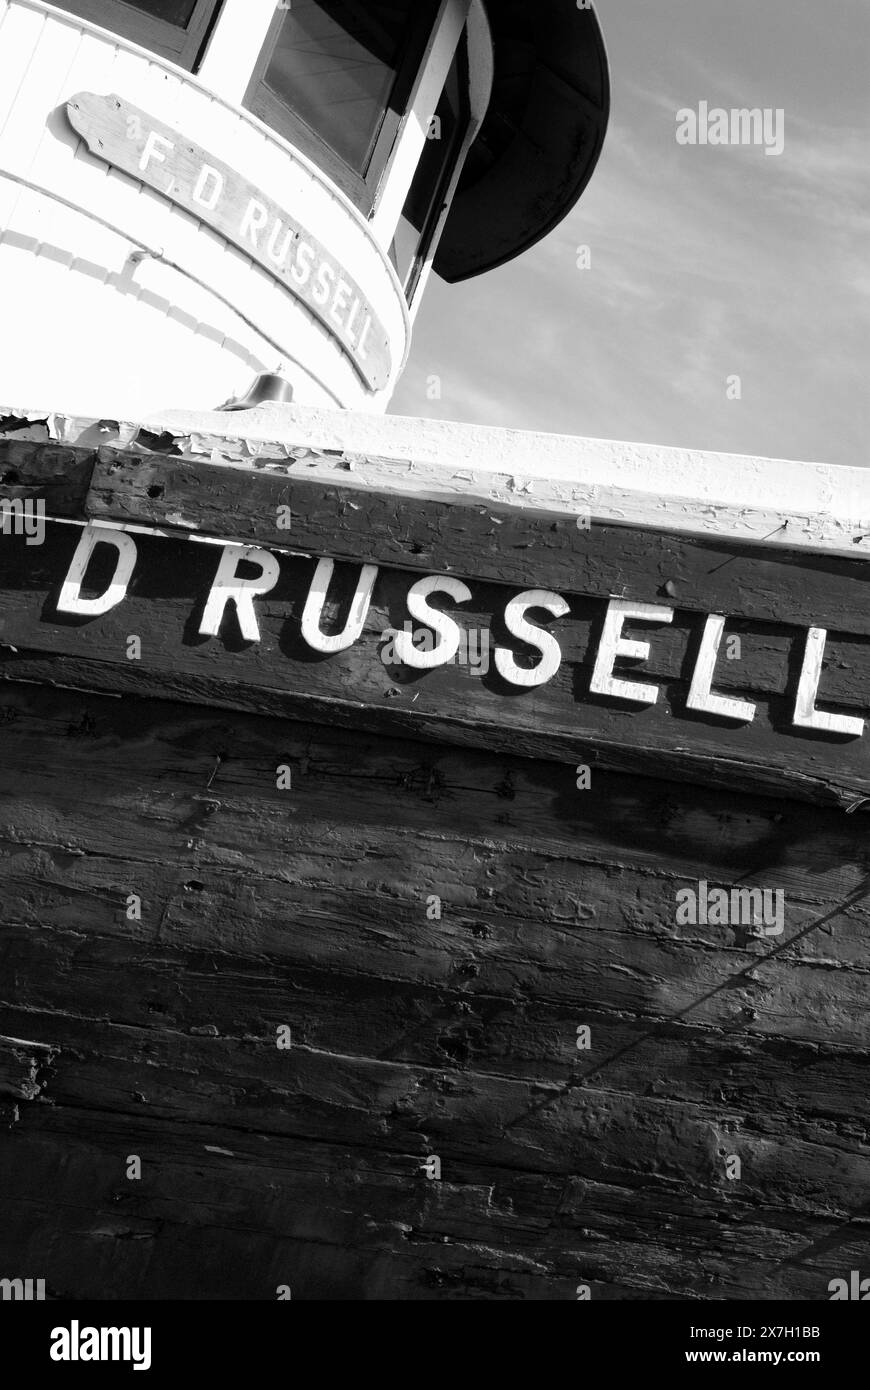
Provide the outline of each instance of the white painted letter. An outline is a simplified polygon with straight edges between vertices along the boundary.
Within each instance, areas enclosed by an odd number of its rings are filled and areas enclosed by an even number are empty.
[[[242,221],[240,234],[243,238],[248,234],[254,247],[258,249],[258,235],[268,222],[269,215],[268,208],[256,199],[250,199]]]
[[[230,602],[235,604],[241,636],[248,641],[260,641],[260,634],[253,603],[254,597],[264,595],[274,588],[280,576],[280,567],[275,555],[259,548],[229,545],[224,548],[215,578],[205,608],[199,631],[201,635],[218,636],[226,606]],[[237,568],[242,561],[261,566],[260,577],[245,579],[237,577]]]
[[[312,292],[312,297],[315,302],[324,306],[329,300],[336,277],[336,273],[333,267],[326,262],[322,262],[315,277],[315,286]]]
[[[648,642],[625,639],[621,635],[624,622],[630,620],[658,623],[672,623],[675,611],[668,607],[643,604],[614,599],[609,603],[600,646],[590,687],[592,693],[648,704],[656,704],[659,693],[659,687],[616,679],[611,673],[617,656],[648,660],[650,649]]]
[[[328,654],[334,654],[352,647],[361,635],[369,610],[374,584],[378,574],[378,567],[373,565],[363,565],[345,628],[341,633],[333,636],[324,635],[320,626],[326,597],[334,569],[334,560],[327,558],[319,560],[303,612],[301,628],[303,638],[310,647],[317,651]]]
[[[123,600],[137,559],[137,549],[132,537],[125,532],[89,524],[84,530],[75,552],[58,600],[58,611],[92,617],[104,615]],[[86,599],[79,596],[89,562],[96,547],[100,542],[114,546],[118,552],[118,561],[113,579],[104,594],[98,598]]]
[[[430,607],[427,601],[429,596],[437,592],[447,593],[456,603],[470,602],[472,593],[463,582],[453,577],[430,576],[415,583],[408,593],[407,606],[410,616],[435,632],[440,640],[430,650],[422,650],[414,646],[413,633],[406,630],[396,634],[394,645],[397,661],[415,670],[430,670],[452,662],[458,653],[462,633],[457,623],[445,613]]]
[[[224,179],[220,172],[206,163],[201,170],[192,194],[193,199],[208,210],[214,210],[222,195],[224,186]],[[206,189],[210,179],[212,183],[211,191],[206,195]]]
[[[357,345],[357,353],[362,360],[366,360],[368,357],[366,346],[372,325],[372,320],[371,315],[368,315],[361,331]]]
[[[282,218],[277,218],[270,236],[267,250],[270,258],[279,268],[283,266],[285,262],[294,238],[293,228],[288,227],[285,234],[283,245],[280,252],[277,248],[278,239],[284,226]]]
[[[570,611],[570,606],[562,596],[547,590],[529,590],[508,602],[505,612],[505,624],[511,635],[540,651],[542,659],[535,667],[529,668],[518,665],[513,653],[497,646],[494,658],[497,671],[509,683],[528,688],[542,686],[554,677],[560,667],[562,656],[560,645],[552,634],[527,622],[524,615],[528,609],[543,609],[556,618],[565,617]]]
[[[725,616],[713,614],[707,618],[687,703],[689,709],[712,714],[725,718],[749,722],[754,721],[757,706],[746,701],[728,698],[712,692],[712,681],[726,620]]]
[[[345,327],[345,316],[351,293],[351,287],[343,278],[339,279],[329,312],[332,320],[340,327]]]
[[[158,147],[158,142],[170,150],[175,148],[174,143],[152,131],[148,135],[142,155],[139,162],[139,170],[144,172],[152,158],[158,162],[166,163],[165,155]]]
[[[301,286],[305,286],[311,277],[315,253],[314,247],[309,243],[302,241],[297,246],[295,262],[290,271],[292,278]]]
[[[826,629],[811,627],[808,632],[805,653],[796,697],[793,724],[797,727],[856,736],[862,736],[864,729],[864,719],[855,717],[834,714],[815,709],[815,702],[821,677],[827,633]]]

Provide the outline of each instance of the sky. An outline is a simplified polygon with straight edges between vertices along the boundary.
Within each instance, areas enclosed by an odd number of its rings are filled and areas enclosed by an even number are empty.
[[[593,437],[861,466],[870,462],[870,0],[598,0],[597,9],[610,60],[613,110],[601,160],[579,205],[545,240],[506,267],[453,287],[432,276],[417,322],[411,357],[390,412]],[[678,144],[677,112],[705,101],[712,107],[783,109],[785,142],[781,155],[767,157],[761,147]],[[579,270],[577,249],[589,246],[591,267]],[[440,377],[441,399],[431,399],[433,376]]]

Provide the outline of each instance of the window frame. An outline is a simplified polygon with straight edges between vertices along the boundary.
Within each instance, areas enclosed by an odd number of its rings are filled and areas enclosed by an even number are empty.
[[[482,0],[472,0],[460,42],[464,50],[464,67],[467,78],[468,120],[455,160],[445,169],[428,223],[421,232],[417,252],[402,285],[413,323],[433,266],[439,243],[447,221],[468,154],[482,127],[490,102],[494,77],[494,50],[491,30]]]
[[[194,72],[205,41],[223,4],[223,0],[196,0],[192,16],[185,27],[177,26],[149,15],[122,0],[52,0],[63,10],[173,62],[188,71]]]
[[[390,95],[390,104],[383,116],[365,172],[357,172],[315,131],[266,87],[265,76],[284,20],[284,12],[277,7],[241,103],[243,107],[314,162],[345,194],[365,216],[371,216],[403,128],[409,116],[411,99],[421,66],[441,23],[443,5],[428,4],[420,13]]]
[[[471,38],[467,25],[461,36],[453,61],[459,60],[460,121],[450,143],[450,151],[430,196],[429,207],[423,225],[419,230],[415,253],[404,275],[396,267],[405,296],[410,306],[415,297],[426,263],[434,253],[433,243],[444,213],[449,205],[449,195],[454,186],[468,147],[468,133],[473,121],[471,86],[472,57],[471,52]]]

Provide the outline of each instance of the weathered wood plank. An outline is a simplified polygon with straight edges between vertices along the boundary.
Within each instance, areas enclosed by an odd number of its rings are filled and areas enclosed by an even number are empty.
[[[96,457],[96,451],[51,445],[26,438],[6,437],[0,428],[0,499],[17,500],[43,504],[47,516],[79,518],[85,514],[87,496]]]
[[[695,635],[684,626],[680,650],[671,657],[680,674],[665,683],[655,706],[590,694],[594,646],[605,612],[600,601],[579,596],[572,604],[573,622],[566,625],[563,666],[556,679],[534,690],[511,685],[494,670],[453,665],[422,673],[384,663],[387,632],[405,622],[408,578],[399,571],[382,571],[363,634],[352,648],[323,659],[302,641],[298,624],[314,571],[314,561],[285,554],[277,587],[258,604],[259,641],[242,641],[232,615],[217,639],[199,635],[200,619],[219,562],[214,547],[150,537],[136,537],[142,563],[124,600],[101,618],[81,619],[57,611],[57,593],[80,535],[75,527],[52,527],[36,559],[22,537],[7,537],[0,551],[0,589],[4,596],[0,677],[178,698],[299,718],[326,718],[338,724],[508,750],[575,764],[582,761],[653,776],[680,777],[851,806],[870,794],[870,740],[792,727],[794,689],[806,634],[791,633],[781,649],[791,696],[751,690],[758,711],[753,722],[739,725],[686,708]],[[475,593],[468,616],[508,650],[518,650],[501,621],[511,591],[484,585]],[[356,566],[342,570],[329,600],[343,610],[358,580]],[[867,668],[869,648],[842,652],[841,664]],[[141,659],[128,660],[128,640],[134,634],[141,642]],[[744,675],[750,681],[766,668],[764,655]],[[849,699],[859,699],[858,681],[849,685]]]
[[[109,811],[91,833],[89,852],[77,854],[67,838],[35,841],[29,805],[16,797],[15,840],[2,836],[0,921],[148,935],[156,922],[214,941],[209,924],[245,918],[246,928],[234,933],[233,946],[256,955],[281,944],[279,925],[286,912],[311,920],[335,918],[366,931],[382,916],[390,918],[394,941],[415,940],[425,960],[427,944],[459,950],[461,942],[481,937],[483,953],[504,954],[527,933],[527,959],[546,960],[536,930],[543,921],[569,952],[620,949],[661,953],[681,947],[690,961],[717,950],[739,970],[771,956],[824,969],[870,970],[868,893],[833,899],[802,900],[798,891],[782,889],[782,934],[766,938],[749,923],[687,922],[680,919],[677,894],[699,880],[664,864],[659,875],[631,867],[556,860],[545,850],[488,843],[483,835],[468,843],[430,831],[424,860],[407,835],[400,841],[391,830],[355,834],[351,825],[330,823],[322,808],[327,797],[322,788],[319,796],[301,798],[260,827],[263,867],[258,871],[221,853],[217,841],[227,839],[225,830],[197,837],[194,854],[184,833],[169,837],[161,861],[133,858],[112,839]],[[211,814],[219,821],[234,820],[233,839],[241,840],[258,822],[254,811],[231,805],[225,796]],[[143,926],[127,918],[125,901],[134,888],[142,903]],[[69,796],[67,824],[80,834],[87,820]],[[782,882],[775,866],[756,869],[752,883]],[[358,782],[346,791],[367,812],[367,789]],[[147,816],[132,815],[131,833],[147,833]],[[437,893],[439,918],[430,922],[427,905]],[[286,843],[287,825],[294,827],[292,847]],[[183,831],[184,799],[177,825]]]
[[[461,498],[454,503],[375,490],[356,484],[349,464],[346,483],[330,485],[304,477],[304,464],[268,462],[266,455],[256,464],[229,466],[207,460],[187,460],[101,449],[87,500],[88,516],[147,525],[179,527],[190,532],[271,547],[282,547],[426,573],[449,573],[524,589],[535,587],[600,598],[612,595],[653,604],[672,598],[683,611],[716,612],[749,620],[823,626],[837,632],[870,635],[865,593],[868,571],[866,557],[847,558],[687,537],[662,531],[595,522],[586,530],[587,515],[580,506],[575,514]],[[292,510],[290,530],[281,525],[281,507]]]
[[[9,841],[63,844],[80,857],[89,850],[147,865],[192,864],[199,857],[216,868],[284,882],[288,856],[302,879],[315,875],[318,862],[337,884],[353,883],[354,859],[337,852],[342,834],[351,835],[363,854],[385,863],[384,883],[402,882],[404,856],[414,852],[416,834],[424,835],[433,874],[440,875],[445,903],[474,905],[464,885],[479,867],[496,909],[543,911],[549,902],[555,920],[589,920],[591,914],[578,911],[577,876],[594,866],[618,877],[626,870],[674,878],[774,882],[801,903],[832,906],[861,893],[870,865],[862,812],[853,817],[821,808],[615,774],[594,776],[589,792],[578,792],[574,777],[559,765],[341,730],[132,698],[122,700],[12,684],[0,689],[1,762],[16,797],[16,817],[6,825]],[[275,794],[274,763],[284,757],[293,768],[296,791]],[[626,911],[636,914],[641,905],[625,890]],[[358,815],[361,792],[366,816]]]
[[[467,1071],[556,1086],[589,1084],[609,1092],[638,1093],[728,1114],[744,1128],[776,1138],[786,1129],[797,1139],[847,1151],[867,1136],[870,1107],[864,1084],[868,1052],[757,1033],[747,1026],[717,1029],[685,1019],[670,1020],[614,1011],[464,991],[460,981],[426,983],[377,977],[360,972],[259,958],[151,939],[127,938],[5,925],[0,949],[4,978],[16,981],[16,991],[0,990],[7,1026],[38,1024],[45,1037],[53,1038],[59,1026],[78,1052],[93,1050],[110,1017],[126,1030],[167,1030],[173,1034],[220,1038],[223,1046],[274,1047],[280,1027],[289,1027],[293,1045],[318,1052],[362,1056],[462,1074]],[[575,1047],[578,1016],[591,1030],[591,1048],[580,1055]],[[75,1018],[70,1015],[69,979],[75,978]]]
[[[203,891],[178,889],[158,916],[148,902],[148,927],[132,935],[144,950],[155,937],[173,946],[189,945],[223,960],[241,953],[294,968],[342,971],[356,943],[364,942],[365,954],[352,974],[447,992],[458,1012],[508,1015],[534,998],[563,1021],[550,1046],[571,1055],[578,1025],[610,1009],[655,1024],[673,1021],[730,1030],[741,1036],[779,1038],[865,1050],[870,1042],[866,1009],[867,973],[835,959],[804,959],[795,951],[767,952],[706,947],[610,932],[556,929],[544,918],[537,929],[549,938],[541,941],[530,924],[475,912],[471,920],[450,918],[440,930],[427,931],[425,913],[374,895],[362,903],[311,889],[275,895],[271,906],[254,886],[233,884],[229,891],[212,890],[213,876],[207,873]],[[116,909],[118,924],[105,923],[103,932],[123,936],[124,914]],[[223,931],[215,927],[220,912],[227,914]],[[286,935],[301,941],[284,945]]]
[[[662,736],[628,742],[628,726],[606,716],[599,722],[578,722],[577,732],[553,731],[532,716],[516,727],[467,719],[468,705],[456,696],[456,716],[406,707],[401,707],[387,688],[381,708],[327,695],[296,694],[251,686],[250,682],[203,678],[167,666],[137,670],[58,652],[50,655],[9,648],[0,651],[0,679],[87,691],[185,701],[224,710],[256,713],[293,721],[321,721],[339,728],[432,741],[561,763],[569,780],[576,765],[585,764],[605,770],[704,784],[728,790],[746,789],[758,794],[804,800],[813,804],[858,809],[870,798],[870,771],[853,772],[850,751],[831,744],[832,758],[823,760],[818,752],[778,757],[779,747],[770,724],[762,718],[757,721],[752,732],[761,751],[726,756],[724,738],[705,738],[689,749],[666,724]],[[8,635],[0,628],[0,644]]]
[[[440,1156],[447,1180],[453,1161],[501,1169],[579,1176],[622,1186],[643,1186],[648,1194],[689,1183],[694,1193],[712,1199],[727,1191],[732,1208],[745,1213],[760,1203],[785,1211],[847,1215],[865,1202],[870,1158],[859,1146],[803,1140],[788,1125],[756,1131],[751,1118],[720,1105],[715,1110],[651,1095],[617,1092],[591,1084],[564,1088],[452,1067],[432,1069],[413,1064],[310,1050],[300,1045],[281,1052],[273,1040],[183,1036],[165,1028],[136,1029],[85,1019],[35,1013],[31,1022],[61,1047],[47,1097],[56,1104],[95,1108],[120,1116],[144,1109],[153,1123],[207,1124],[230,1140],[237,1132],[252,1132],[289,1140],[344,1145],[409,1157],[409,1169],[432,1153]],[[743,1170],[738,1182],[728,1182],[724,1159],[729,1153],[740,1157]]]
[[[279,1147],[266,1138],[235,1133],[230,1143],[216,1144],[208,1126],[153,1124],[144,1113],[126,1117],[60,1107],[31,1108],[12,1134],[0,1139],[0,1211],[8,1249],[22,1267],[44,1269],[56,1297],[135,1297],[275,1299],[278,1284],[290,1284],[294,1300],[495,1298],[574,1301],[579,1282],[590,1284],[593,1299],[825,1299],[829,1280],[867,1261],[867,1226],[761,1208],[748,1217],[731,1210],[727,1192],[715,1201],[663,1189],[654,1207],[631,1190],[576,1177],[568,1180],[453,1164],[449,1181],[426,1182],[415,1160],[299,1142]],[[144,1155],[145,1175],[139,1184],[124,1181],[124,1161],[131,1151]]]
[[[836,553],[852,559],[868,552],[867,520],[870,515],[870,487],[863,469],[530,432],[428,419],[417,419],[291,406],[255,408],[229,421],[225,413],[177,410],[163,412],[154,428],[164,430],[169,442],[163,451],[221,466],[299,466],[306,477],[330,484],[347,480],[371,491],[512,509],[542,509],[573,517],[582,508],[602,522],[801,551]],[[54,418],[54,438],[73,445],[91,436],[94,420],[67,415]],[[129,427],[122,424],[100,442],[127,448]]]
[[[695,878],[782,887],[792,929],[837,907],[843,915],[819,930],[836,953],[839,942],[863,961],[862,908],[868,865],[862,818],[604,774],[582,793],[559,767],[344,733],[164,704],[151,705],[11,687],[1,693],[2,780],[15,799],[15,815],[4,817],[3,838],[21,847],[7,865],[11,877],[54,878],[51,861],[40,862],[39,845],[68,847],[58,860],[72,885],[99,894],[100,853],[147,875],[149,866],[175,865],[180,877],[198,861],[236,881],[260,882],[266,895],[304,884],[342,894],[393,894],[398,910],[423,908],[428,891],[439,891],[447,913],[547,917],[555,927],[638,931],[723,944],[723,928],[675,924],[675,890]],[[275,787],[274,764],[283,758],[293,767],[295,781],[289,792]],[[416,836],[426,836],[426,861],[419,860]],[[748,937],[726,932],[727,941],[745,946]],[[810,935],[801,949],[815,949]]]
[[[577,1022],[608,1007],[659,1021],[675,1016],[694,1023],[865,1049],[870,1041],[870,1027],[861,1003],[867,981],[867,913],[847,915],[842,905],[808,905],[786,899],[783,939],[754,940],[748,927],[675,927],[675,893],[685,882],[598,871],[576,875],[574,913],[568,916],[562,884],[550,896],[540,881],[530,897],[489,894],[493,867],[504,869],[504,855],[483,855],[480,872],[468,872],[475,856],[434,842],[423,857],[411,841],[391,861],[386,844],[341,828],[331,853],[270,847],[268,829],[249,816],[248,836],[260,836],[266,873],[221,869],[207,850],[184,863],[177,850],[158,868],[116,856],[109,833],[104,836],[106,858],[91,865],[102,841],[95,836],[83,862],[63,844],[34,853],[5,847],[12,868],[1,877],[6,900],[1,920],[12,925],[43,925],[127,938],[147,947],[155,938],[172,945],[307,968],[324,968],[462,992],[466,1003],[479,997],[481,1008],[517,1008],[530,997],[562,1007],[566,1021],[563,1043],[572,1048]],[[432,892],[443,894],[442,921],[429,921],[426,904]],[[131,892],[139,898],[142,921],[129,921],[125,908]],[[354,940],[366,940],[366,956],[350,967]],[[450,857],[466,868],[451,887]],[[358,874],[348,867],[354,849],[361,857]]]
[[[45,1087],[47,1078],[46,1071],[55,1056],[55,1049],[44,1044],[15,1037],[0,1036],[0,1097],[31,1101],[37,1099]]]

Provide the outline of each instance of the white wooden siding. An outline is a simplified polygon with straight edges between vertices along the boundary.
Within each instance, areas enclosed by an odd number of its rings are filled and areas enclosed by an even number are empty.
[[[29,380],[42,401],[50,389],[58,409],[140,416],[168,407],[210,408],[248,385],[254,372],[284,363],[300,404],[378,410],[385,408],[408,353],[408,311],[392,267],[356,209],[306,160],[247,113],[234,108],[181,70],[38,0],[0,0],[0,295],[17,328],[0,346],[0,394],[27,404]],[[392,377],[386,389],[373,396],[340,346],[307,308],[244,253],[193,216],[91,154],[66,121],[65,102],[77,92],[117,93],[238,170],[297,218],[357,280],[384,324],[393,349]],[[159,253],[158,258],[138,256],[143,247]]]

